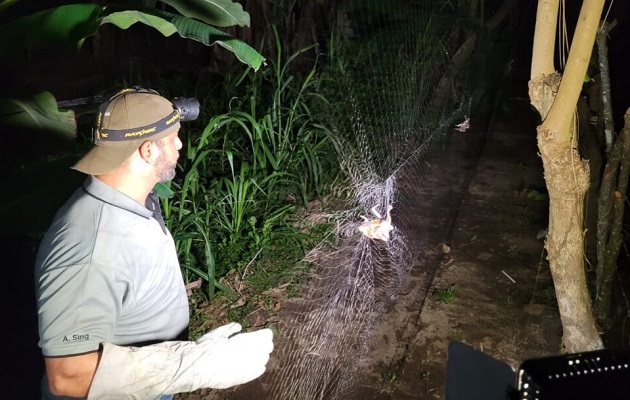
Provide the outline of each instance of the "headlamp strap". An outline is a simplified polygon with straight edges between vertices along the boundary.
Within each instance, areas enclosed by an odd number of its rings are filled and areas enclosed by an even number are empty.
[[[162,132],[175,124],[180,120],[180,114],[176,109],[169,115],[154,123],[144,126],[136,128],[121,130],[113,130],[100,128],[104,111],[101,106],[99,110],[97,118],[97,126],[94,133],[94,142],[97,143],[101,141],[127,141],[140,139],[146,136],[152,136],[157,133]]]
[[[157,122],[144,126],[136,128],[123,130],[111,130],[102,128],[103,119],[109,106],[114,99],[122,95],[132,92],[149,93],[159,95],[159,92],[149,89],[144,89],[137,86],[132,89],[125,89],[112,96],[109,101],[100,105],[96,120],[96,127],[93,131],[93,142],[96,144],[102,141],[127,141],[139,139],[146,135],[151,136],[167,129],[176,123],[180,120],[180,115],[176,109],[170,114]]]

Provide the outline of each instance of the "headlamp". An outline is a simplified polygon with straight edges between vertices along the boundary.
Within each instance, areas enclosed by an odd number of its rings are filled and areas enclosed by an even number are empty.
[[[177,97],[171,100],[165,99],[155,90],[134,87],[120,91],[99,107],[95,128],[93,132],[93,143],[106,142],[118,142],[136,140],[144,137],[148,138],[166,130],[182,121],[190,121],[198,118],[200,110],[200,102],[194,98]],[[149,111],[143,111],[147,106],[146,99],[137,104],[145,104],[140,112],[144,122],[139,124],[129,123],[129,116],[133,110],[128,99],[123,112],[129,114],[123,119],[125,127],[119,126],[115,128],[111,125],[107,128],[103,127],[105,118],[112,111],[108,111],[114,102],[121,96],[137,94],[147,94],[159,96],[158,102],[164,102],[157,106],[149,106]],[[155,113],[155,122],[151,118],[151,113]],[[172,108],[169,113],[169,103]],[[147,125],[147,121],[153,121]]]

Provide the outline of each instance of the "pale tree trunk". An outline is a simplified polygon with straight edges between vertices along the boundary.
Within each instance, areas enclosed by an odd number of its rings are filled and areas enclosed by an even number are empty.
[[[583,217],[584,197],[589,185],[589,171],[587,161],[581,159],[577,149],[575,109],[591,55],[600,18],[605,0],[584,0],[563,77],[555,71],[553,63],[556,26],[560,0],[539,0],[534,40],[531,79],[529,83],[530,99],[544,120],[537,130],[538,145],[544,168],[545,179],[549,195],[549,227],[546,246],[563,328],[562,344],[565,351],[572,353],[599,349],[603,347],[593,315],[590,297],[588,292],[584,264],[584,248]]]

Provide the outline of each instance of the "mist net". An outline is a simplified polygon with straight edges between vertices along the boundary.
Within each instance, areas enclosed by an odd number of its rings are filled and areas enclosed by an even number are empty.
[[[344,99],[344,108],[333,111],[332,120],[342,151],[342,169],[348,181],[339,197],[345,199],[344,208],[324,215],[335,227],[334,232],[307,255],[306,261],[315,267],[308,291],[302,299],[285,308],[274,353],[267,372],[260,380],[262,398],[279,399],[347,399],[369,346],[371,326],[387,308],[393,306],[418,254],[419,241],[408,239],[419,235],[416,214],[423,203],[423,184],[431,155],[454,132],[465,130],[474,95],[469,89],[470,75],[455,62],[465,32],[451,1],[387,1],[367,0],[342,3],[337,11],[337,32],[342,37],[332,62],[341,63],[343,72],[337,79],[338,95]]]

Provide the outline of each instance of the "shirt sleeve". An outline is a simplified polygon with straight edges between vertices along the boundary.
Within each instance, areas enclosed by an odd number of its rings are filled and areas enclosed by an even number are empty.
[[[40,276],[37,296],[40,340],[39,344],[44,355],[49,357],[75,355],[97,351],[101,342],[112,340],[115,328],[131,284],[127,276],[113,268],[91,263],[78,265],[61,266],[47,271]]]

